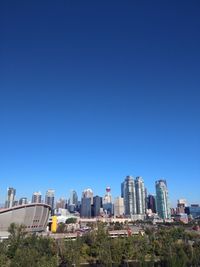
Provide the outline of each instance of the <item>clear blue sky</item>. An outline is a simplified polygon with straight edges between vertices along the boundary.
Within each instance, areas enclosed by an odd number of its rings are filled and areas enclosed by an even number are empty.
[[[180,197],[186,197],[189,202],[200,202],[200,1],[145,1],[141,0],[135,1],[71,1],[67,0],[55,1],[19,1],[2,0],[0,4],[0,184],[0,202],[4,202],[7,186],[14,186],[17,190],[17,197],[26,196],[30,197],[33,191],[40,190],[44,195],[47,188],[55,188],[57,197],[69,195],[69,189],[75,189],[80,194],[84,188],[91,187],[95,194],[103,194],[106,186],[111,186],[114,197],[120,194],[120,184],[126,175],[142,176],[149,192],[154,193],[155,180],[163,177],[167,180],[172,204]]]

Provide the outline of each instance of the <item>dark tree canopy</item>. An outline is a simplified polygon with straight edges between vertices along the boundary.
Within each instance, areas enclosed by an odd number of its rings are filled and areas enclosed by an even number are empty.
[[[84,235],[83,237],[79,237],[75,240],[67,240],[62,239],[58,240],[51,238],[26,233],[25,227],[13,224],[9,227],[10,235],[8,239],[0,242],[0,266],[3,267],[58,267],[79,266],[83,263],[93,263],[99,266],[124,266],[131,262],[137,262],[138,267],[152,267],[156,265],[158,267],[196,267],[200,266],[200,236],[191,231],[187,231],[182,227],[172,227],[146,228],[145,235],[139,235],[120,238],[110,238],[107,232],[107,228],[105,224],[99,223],[96,229],[92,230]]]

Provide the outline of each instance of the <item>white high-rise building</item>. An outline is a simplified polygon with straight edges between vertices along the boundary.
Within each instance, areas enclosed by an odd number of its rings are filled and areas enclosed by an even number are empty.
[[[106,193],[103,199],[103,204],[105,204],[112,203],[111,188],[109,187],[106,188]]]
[[[156,182],[156,203],[158,215],[163,219],[170,219],[171,217],[170,207],[169,202],[168,192],[166,180],[159,180],[157,181]]]
[[[7,190],[7,199],[5,205],[6,208],[10,208],[14,206],[15,199],[16,189],[9,187]]]
[[[132,215],[137,214],[136,200],[135,183],[134,178],[130,176],[126,176],[125,180],[124,181],[121,185],[121,195],[124,199],[124,211],[125,215],[131,216]]]
[[[124,215],[124,199],[121,197],[117,197],[116,199],[115,197],[114,206],[114,215],[115,217],[119,217]]]
[[[113,215],[113,206],[111,193],[111,189],[110,187],[106,187],[106,191],[105,195],[103,199],[103,208],[104,212],[108,214]]]
[[[146,212],[146,200],[145,191],[144,182],[142,178],[143,177],[136,177],[135,183],[136,199],[137,214],[145,214]]]

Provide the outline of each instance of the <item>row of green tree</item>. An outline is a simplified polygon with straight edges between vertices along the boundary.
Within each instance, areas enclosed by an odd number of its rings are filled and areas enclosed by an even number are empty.
[[[97,230],[93,230],[82,237],[78,237],[75,241],[62,239],[56,240],[52,238],[35,235],[27,234],[23,226],[17,226],[13,224],[9,228],[10,236],[7,240],[0,242],[0,267],[52,267],[79,266],[83,263],[92,263],[101,266],[132,266],[131,264],[141,266],[182,267],[195,267],[200,266],[200,241],[199,236],[186,231],[182,227],[169,228],[167,227],[159,229],[152,228],[146,229],[145,235],[130,236],[126,238],[117,238],[111,239],[108,235],[104,224],[99,224]]]

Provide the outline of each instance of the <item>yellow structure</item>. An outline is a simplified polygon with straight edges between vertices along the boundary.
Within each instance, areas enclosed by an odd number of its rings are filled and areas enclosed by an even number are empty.
[[[57,231],[57,216],[52,216],[52,221],[51,228],[51,232],[54,233]]]

